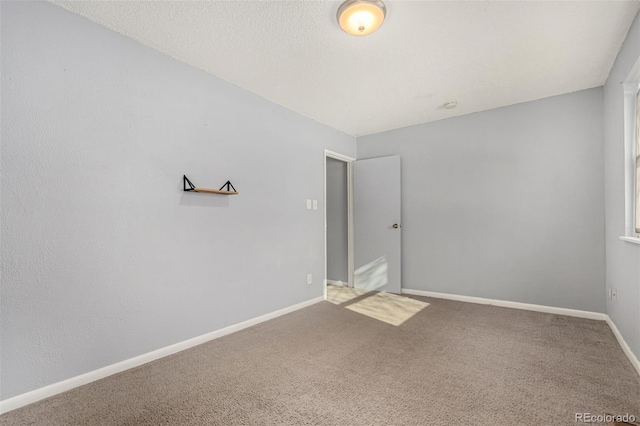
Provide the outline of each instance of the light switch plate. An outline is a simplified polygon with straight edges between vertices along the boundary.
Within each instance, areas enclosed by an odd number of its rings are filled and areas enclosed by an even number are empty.
[[[317,210],[318,208],[318,202],[317,200],[313,200],[313,210]]]
[[[312,209],[312,201],[311,199],[307,199],[306,202],[306,208],[308,209]]]

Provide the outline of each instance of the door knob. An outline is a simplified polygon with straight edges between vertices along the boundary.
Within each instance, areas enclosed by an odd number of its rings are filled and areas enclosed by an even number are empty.
[[[396,229],[400,227],[400,225],[396,223],[391,226],[395,229]]]

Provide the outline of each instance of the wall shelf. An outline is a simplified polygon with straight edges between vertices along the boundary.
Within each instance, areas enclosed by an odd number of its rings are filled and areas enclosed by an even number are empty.
[[[228,181],[218,190],[215,189],[203,188],[195,186],[184,174],[183,176],[183,190],[186,192],[197,192],[217,194],[226,195],[237,195],[238,193],[231,183],[232,182]]]

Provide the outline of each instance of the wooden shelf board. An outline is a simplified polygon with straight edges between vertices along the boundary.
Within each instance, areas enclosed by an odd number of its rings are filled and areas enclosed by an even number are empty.
[[[238,193],[239,192],[232,191],[220,190],[204,188],[196,187],[192,190],[196,192],[211,193],[215,194],[232,195],[237,195]]]

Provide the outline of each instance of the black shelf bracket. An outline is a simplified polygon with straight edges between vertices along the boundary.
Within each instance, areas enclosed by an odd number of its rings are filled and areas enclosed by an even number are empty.
[[[186,191],[194,191],[195,189],[195,185],[185,176],[187,175],[183,175],[183,190]],[[188,188],[187,189],[187,184],[190,187]]]
[[[230,187],[231,188],[233,189],[233,192],[237,192],[237,191],[234,186],[233,186],[229,180],[224,184],[223,184],[221,188],[219,189],[222,190],[226,187],[226,191],[231,191]],[[186,179],[186,176],[185,177]]]
[[[218,190],[198,187],[193,184],[184,174],[183,176],[183,191],[188,192],[188,191],[209,193],[227,195],[236,195],[238,192],[230,181],[228,181]]]

